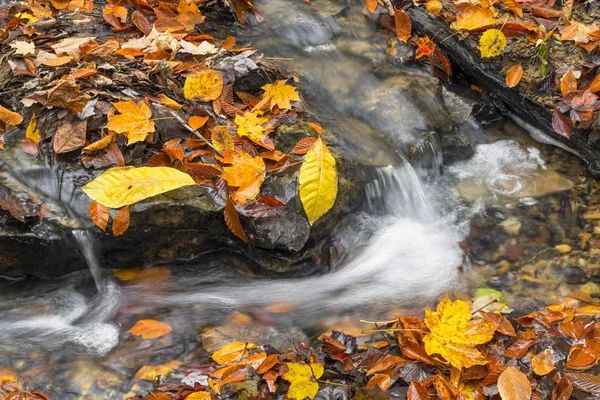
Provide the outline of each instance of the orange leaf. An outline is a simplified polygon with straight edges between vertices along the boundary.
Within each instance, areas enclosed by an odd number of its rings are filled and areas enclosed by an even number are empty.
[[[560,82],[560,89],[562,96],[565,96],[573,91],[577,90],[577,82],[574,74],[571,68],[562,78]]]
[[[257,370],[258,374],[263,374],[270,370],[272,368],[279,362],[279,357],[275,354],[269,354],[263,361]]]
[[[1,121],[9,125],[17,125],[23,122],[23,116],[15,112],[9,110],[0,105],[0,121]]]
[[[498,379],[498,390],[502,399],[503,400],[530,400],[532,392],[532,389],[529,380],[525,374],[515,367],[509,366],[502,373]]]
[[[547,349],[533,357],[531,361],[532,368],[535,373],[540,376],[546,375],[555,369],[554,368],[553,352],[549,349]]]
[[[391,383],[391,379],[390,375],[386,374],[375,374],[369,381],[366,386],[367,389],[372,389],[376,387],[377,386],[382,390],[384,391],[388,389]]]
[[[568,139],[570,136],[572,130],[572,126],[568,118],[566,117],[555,108],[552,115],[552,125],[555,132],[564,137]]]
[[[440,13],[442,9],[442,3],[438,0],[429,0],[425,5],[427,10],[432,13],[436,14],[440,14]]]
[[[590,88],[589,90],[594,93],[599,92],[600,92],[600,74],[598,75],[597,75],[591,83]]]
[[[515,0],[502,0],[502,3],[510,10],[516,15],[520,18],[523,18],[523,11],[519,3]]]
[[[42,62],[43,65],[51,67],[56,67],[64,65],[73,61],[72,57],[67,55],[68,56],[62,56],[46,60]]]
[[[96,151],[101,150],[105,148],[114,141],[115,134],[113,131],[112,133],[108,132],[110,133],[97,141],[90,144],[82,149],[83,154],[84,153],[92,153]]]
[[[410,17],[403,11],[397,8],[395,10],[394,17],[396,33],[397,38],[406,44],[411,35],[412,27],[412,23]]]
[[[130,216],[129,205],[124,207],[118,211],[113,220],[112,229],[114,236],[120,236],[126,232],[129,227],[130,223]]]
[[[105,127],[118,133],[124,134],[128,139],[128,145],[145,140],[148,134],[155,131],[155,127],[154,122],[150,119],[153,113],[143,100],[138,104],[131,100],[127,101],[120,101],[112,105],[121,113],[119,115],[109,112],[108,117],[108,122]]]
[[[224,49],[229,50],[233,48],[236,42],[236,40],[234,37],[230,36],[225,39],[225,40],[222,47]]]
[[[189,118],[188,123],[192,129],[197,130],[204,126],[209,119],[209,117],[207,116],[193,116]]]
[[[109,217],[109,209],[95,201],[93,201],[89,207],[89,214],[92,221],[97,227],[103,231],[105,231],[108,223]]]
[[[313,128],[320,135],[322,135],[323,131],[323,129],[319,123],[312,121],[310,122],[308,122],[307,125]]]
[[[513,88],[517,86],[519,83],[523,75],[523,69],[520,63],[510,68],[507,73],[506,78],[506,83],[509,88]]]
[[[565,375],[557,384],[554,389],[552,393],[552,400],[569,400],[573,391],[573,385],[569,379]]]
[[[571,369],[578,370],[586,370],[594,366],[597,360],[597,355],[595,351],[591,349],[586,348],[583,344],[574,344],[571,348],[568,355],[566,367]]]
[[[374,13],[375,9],[376,11],[377,5],[378,5],[377,0],[365,0],[367,10],[371,13]]]
[[[225,222],[228,228],[233,234],[246,243],[248,243],[248,240],[242,226],[234,204],[232,200],[228,197],[224,210],[224,214]]]
[[[235,153],[229,152],[225,153],[223,160],[224,163],[234,165],[224,167],[221,177],[226,180],[230,187],[238,188],[232,196],[236,203],[243,206],[247,200],[254,199],[258,194],[266,175],[266,167],[262,157],[253,157],[244,151],[240,151]]]
[[[172,331],[171,326],[165,323],[158,321],[150,319],[146,319],[138,321],[138,322],[128,331],[134,335],[142,337],[144,339],[153,339],[161,337],[166,335]]]
[[[429,392],[427,390],[422,384],[416,381],[412,381],[409,386],[407,393],[407,400],[429,400],[430,398]]]

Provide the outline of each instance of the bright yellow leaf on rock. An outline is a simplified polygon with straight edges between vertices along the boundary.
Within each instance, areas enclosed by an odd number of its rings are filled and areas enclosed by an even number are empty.
[[[479,46],[480,53],[482,58],[490,58],[495,57],[501,55],[503,51],[506,47],[506,38],[504,34],[500,30],[496,29],[490,29],[485,31],[482,35],[480,39]]]
[[[238,126],[237,135],[241,137],[247,137],[255,143],[262,146],[267,138],[264,127],[262,125],[268,122],[268,118],[259,117],[257,113],[249,112],[245,112],[243,116],[239,115],[236,115],[235,122]]]
[[[197,73],[192,76],[186,78],[184,85],[184,97],[187,99],[198,99],[202,101],[209,101],[216,100],[221,95],[223,88],[223,79],[220,73],[214,70],[208,69],[197,72]]]
[[[232,197],[236,203],[243,205],[249,200],[254,199],[258,194],[266,175],[266,167],[261,157],[254,157],[241,150],[240,152],[230,153],[226,154],[223,160],[224,163],[233,165],[224,167],[221,177],[227,181],[228,185],[238,189],[232,193]]]
[[[432,355],[436,354],[441,356],[456,368],[470,367],[476,365],[484,365],[488,363],[487,359],[475,346],[486,343],[492,339],[496,328],[495,324],[485,319],[473,320],[469,304],[460,300],[452,302],[446,297],[439,304],[436,311],[426,310],[425,324],[430,330],[423,340],[427,354]]]
[[[128,145],[145,140],[148,133],[155,132],[155,127],[154,122],[150,119],[153,113],[143,100],[139,105],[131,100],[127,101],[122,101],[112,104],[122,114],[116,115],[113,113],[108,113],[108,122],[106,128],[125,135],[128,139]]]
[[[37,127],[37,123],[36,116],[35,112],[33,112],[29,124],[26,130],[26,138],[31,139],[34,143],[39,143],[40,139],[40,135],[39,131]]]
[[[142,167],[138,168],[128,167],[120,167],[107,170],[95,179],[81,188],[92,199],[109,208],[117,208],[136,203],[150,197],[160,194],[185,186],[195,184],[192,177],[174,168],[166,167]]]
[[[268,84],[263,86],[262,88],[265,92],[263,95],[263,99],[270,98],[270,107],[271,109],[277,105],[281,110],[286,110],[291,108],[291,101],[300,101],[300,97],[296,91],[295,87],[286,84],[286,80],[280,80],[273,84]]]
[[[327,212],[334,205],[337,194],[337,175],[335,159],[320,137],[307,153],[299,173],[300,193],[301,200],[309,221],[311,225]]]
[[[303,400],[308,397],[308,398],[313,399],[319,390],[319,386],[316,380],[310,365],[295,363],[286,363],[288,370],[282,377],[291,384],[287,394],[288,399]]]
[[[226,365],[232,362],[236,361],[240,362],[243,358],[248,356],[248,350],[251,349],[257,348],[256,344],[251,343],[237,342],[231,342],[222,347],[211,355],[211,358],[221,365]]]

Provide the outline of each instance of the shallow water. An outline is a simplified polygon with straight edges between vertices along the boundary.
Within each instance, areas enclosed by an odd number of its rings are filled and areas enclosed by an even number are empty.
[[[313,1],[312,11],[304,4],[290,10],[288,2],[266,1],[258,5],[268,21],[276,21],[270,39],[258,44],[270,57],[294,59],[280,62],[303,80],[309,112],[320,117],[325,127],[336,133],[337,147],[367,164],[379,166],[377,178],[366,187],[363,205],[329,238],[339,250],[341,264],[325,275],[273,280],[254,276],[247,260],[232,254],[215,253],[200,262],[162,266],[121,274],[95,268],[47,281],[31,280],[2,282],[0,288],[0,367],[15,368],[27,385],[60,399],[94,398],[121,399],[131,390],[149,387],[150,383],[132,379],[142,365],[159,365],[175,359],[184,363],[201,362],[209,347],[206,335],[202,347],[198,336],[208,327],[216,327],[221,336],[211,341],[240,339],[266,343],[282,349],[326,329],[362,319],[374,320],[398,313],[418,310],[437,301],[446,292],[470,293],[479,286],[492,286],[505,290],[514,307],[526,307],[555,299],[556,293],[534,291],[535,281],[528,287],[515,286],[514,272],[501,272],[503,260],[517,265],[520,259],[531,257],[516,230],[544,220],[533,211],[551,209],[556,215],[570,207],[557,192],[570,190],[586,176],[573,156],[533,141],[510,120],[484,128],[472,120],[464,121],[464,134],[476,145],[473,157],[452,163],[445,161],[439,143],[426,135],[433,130],[437,136],[447,134],[455,126],[443,103],[439,82],[419,69],[393,66],[394,75],[375,73],[378,66],[392,63],[384,57],[387,38],[371,28],[358,8],[352,6],[341,14],[337,2]],[[156,318],[174,327],[172,335],[153,341],[142,341],[126,331],[142,318]],[[83,229],[76,235],[91,266],[97,261]],[[242,39],[266,36],[261,29],[239,33]],[[478,233],[471,226],[482,218],[491,230]],[[549,237],[539,248],[552,248],[558,239]],[[579,240],[567,226],[564,239]],[[409,157],[415,145],[421,145],[419,156]],[[45,193],[64,193],[63,185],[57,191],[50,186]],[[30,184],[40,177],[22,179]],[[566,172],[561,160],[572,169]]]

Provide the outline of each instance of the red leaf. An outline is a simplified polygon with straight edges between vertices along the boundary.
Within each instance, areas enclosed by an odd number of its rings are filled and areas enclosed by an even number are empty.
[[[567,117],[566,117],[555,108],[552,115],[552,126],[556,133],[568,139],[569,139],[572,131],[572,126],[570,122]]]
[[[258,201],[270,207],[285,207],[285,203],[273,197],[269,196],[259,196]]]
[[[114,236],[119,236],[125,233],[129,227],[130,223],[130,215],[129,206],[125,206],[120,210],[118,211],[113,220],[112,229]]]
[[[233,202],[230,197],[228,198],[224,210],[224,214],[225,222],[228,228],[233,234],[246,243],[249,243],[246,235],[241,224],[237,211]]]
[[[95,201],[93,201],[89,207],[89,214],[92,222],[105,233],[109,218],[109,211],[108,207],[102,205]]]

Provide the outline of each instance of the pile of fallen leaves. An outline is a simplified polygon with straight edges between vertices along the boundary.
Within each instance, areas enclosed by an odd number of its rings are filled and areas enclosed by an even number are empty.
[[[114,236],[122,235],[130,225],[129,206],[150,197],[188,185],[200,185],[211,188],[224,205],[224,218],[229,229],[243,241],[248,241],[237,212],[255,218],[275,216],[287,206],[277,198],[260,195],[262,182],[300,163],[299,195],[310,223],[314,223],[333,206],[337,192],[336,162],[321,137],[322,129],[316,122],[311,125],[319,135],[300,140],[289,155],[278,150],[269,136],[280,124],[294,124],[299,117],[301,99],[295,86],[297,79],[274,79],[251,92],[239,89],[238,80],[258,72],[262,57],[253,47],[237,47],[234,37],[217,39],[205,32],[204,25],[221,23],[220,19],[207,20],[203,12],[219,16],[235,15],[242,22],[250,15],[257,15],[249,1],[231,1],[229,10],[207,2],[191,0],[161,1],[131,0],[94,4],[93,0],[29,0],[25,3],[2,9],[0,31],[2,92],[0,96],[0,149],[12,132],[26,132],[21,144],[24,157],[39,157],[55,163],[79,163],[90,171],[111,168],[81,188],[93,201],[89,209],[90,218],[103,232],[107,229],[112,209],[120,209],[114,215],[112,229]],[[17,207],[4,207],[18,219],[23,219]],[[268,79],[281,74],[272,69]]]
[[[388,399],[388,391],[400,389],[409,400],[437,398],[442,399],[487,399],[518,400],[541,399],[568,400],[577,390],[594,395],[600,395],[600,378],[597,373],[581,372],[594,368],[600,355],[600,307],[571,300],[511,319],[501,313],[511,310],[501,302],[484,300],[498,297],[492,294],[477,299],[473,302],[442,300],[436,310],[426,310],[424,319],[406,316],[374,324],[376,328],[362,332],[370,335],[355,337],[337,331],[320,337],[318,345],[312,348],[303,342],[281,352],[272,347],[237,341],[226,344],[211,353],[212,364],[183,367],[175,361],[159,366],[145,366],[136,374],[138,379],[157,380],[156,389],[144,399],[277,398],[283,397],[298,400],[320,398]],[[169,334],[170,328],[157,322],[150,324],[141,321],[130,332]],[[176,369],[186,373],[181,385],[164,384],[160,376]]]
[[[444,18],[454,32],[463,39],[471,38],[477,42],[482,62],[489,58],[504,57],[524,61],[505,68],[506,84],[509,88],[517,87],[525,75],[526,79],[520,88],[523,95],[540,102],[553,110],[553,128],[560,135],[569,138],[574,127],[589,134],[589,142],[600,140],[599,100],[600,86],[600,57],[597,49],[600,44],[600,28],[592,16],[586,17],[586,10],[592,6],[591,1],[578,0],[413,0],[411,6],[424,6],[433,18]],[[365,0],[367,9],[373,13],[380,7],[385,7],[393,14],[395,31],[399,40],[412,43],[417,49],[416,60],[424,56],[426,62],[434,67],[433,71],[442,78],[450,78],[449,65],[437,48],[435,43],[427,37],[411,36],[411,20],[402,8],[390,9],[390,1],[376,0]],[[585,53],[580,56],[584,61],[573,66],[569,53]],[[567,57],[552,64],[553,51],[566,52]],[[516,50],[518,43],[526,51]]]

